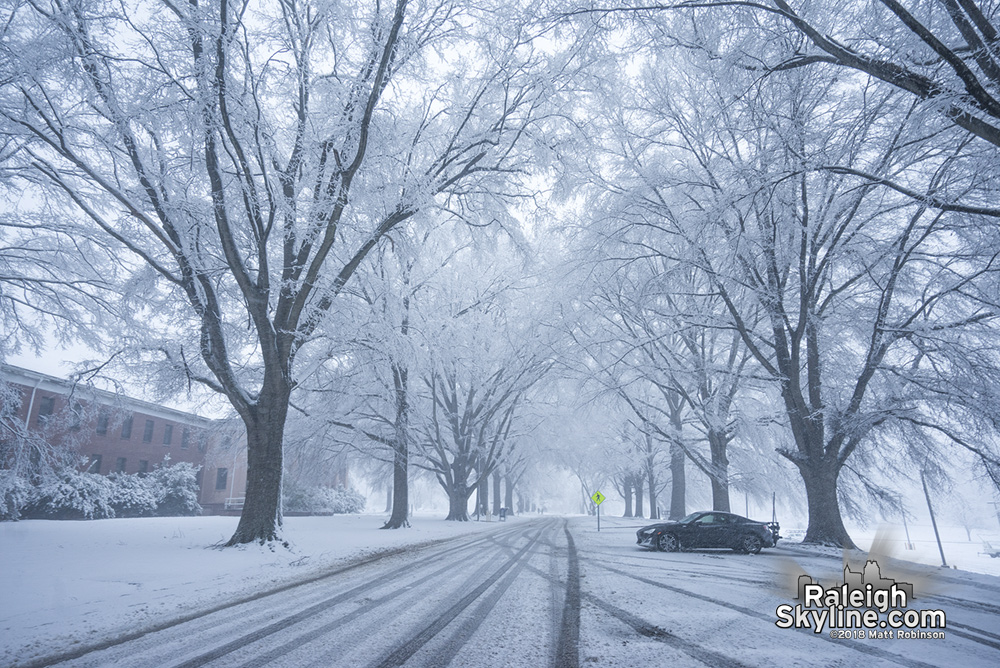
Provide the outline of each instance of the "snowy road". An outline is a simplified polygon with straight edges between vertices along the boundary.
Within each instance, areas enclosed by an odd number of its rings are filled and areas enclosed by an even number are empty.
[[[947,571],[915,582],[919,599],[912,607],[945,609],[948,621],[945,639],[838,640],[807,630],[777,629],[775,607],[792,600],[787,588],[801,569],[821,579],[835,576],[841,559],[779,547],[754,556],[709,551],[666,554],[643,551],[634,545],[634,528],[642,521],[608,520],[600,533],[587,518],[520,518],[489,530],[442,541],[406,553],[363,561],[297,587],[292,587],[100,648],[52,665],[73,666],[361,666],[678,666],[991,666],[1000,665],[1000,584],[996,578]]]

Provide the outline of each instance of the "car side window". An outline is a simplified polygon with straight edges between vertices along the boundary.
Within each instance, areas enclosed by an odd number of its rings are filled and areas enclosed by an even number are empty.
[[[696,523],[704,525],[713,524],[715,523],[715,516],[711,514],[707,514],[697,519]]]

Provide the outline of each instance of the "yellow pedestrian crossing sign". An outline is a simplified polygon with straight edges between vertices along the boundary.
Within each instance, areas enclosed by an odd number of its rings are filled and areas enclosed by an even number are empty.
[[[606,498],[600,491],[596,491],[591,497],[595,505],[599,506]]]

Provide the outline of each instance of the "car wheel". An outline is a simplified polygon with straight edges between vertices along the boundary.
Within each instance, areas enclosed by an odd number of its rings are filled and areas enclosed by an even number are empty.
[[[755,554],[759,553],[762,547],[762,541],[755,535],[749,534],[744,536],[740,542],[740,550],[749,554]]]
[[[674,552],[678,550],[680,546],[676,536],[671,533],[664,533],[659,536],[657,543],[659,550],[666,552]]]

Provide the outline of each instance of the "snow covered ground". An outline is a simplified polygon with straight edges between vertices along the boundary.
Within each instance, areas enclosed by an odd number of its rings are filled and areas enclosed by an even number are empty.
[[[867,552],[872,548],[872,543],[878,538],[884,547],[881,552],[896,559],[934,566],[942,566],[941,554],[932,526],[929,522],[925,524],[912,524],[905,528],[901,525],[889,524],[864,528],[850,527],[849,531],[859,548]],[[1000,525],[995,529],[972,529],[968,536],[964,528],[939,525],[941,544],[948,567],[975,573],[1000,576],[1000,558],[992,558],[984,552],[984,543],[988,543],[995,549],[1000,549]],[[797,529],[782,528],[782,535],[792,541],[800,541],[805,527]],[[911,549],[907,547],[906,528],[909,532]],[[840,554],[839,549],[831,552]]]
[[[33,520],[0,524],[0,667],[101,640],[119,632],[154,625],[292,581],[306,579],[345,562],[376,553],[490,528],[497,523],[478,522],[458,523],[417,516],[408,531],[380,531],[385,516],[351,515],[326,517],[291,517],[284,520],[291,550],[272,550],[256,545],[223,550],[216,547],[231,536],[239,518],[219,517],[116,519],[78,522]]]
[[[842,579],[842,550],[799,545],[783,541],[753,557],[724,550],[699,550],[665,554],[636,550],[634,530],[649,520],[603,519],[600,534],[590,519],[571,523],[581,560],[584,593],[580,632],[580,665],[617,666],[848,666],[971,667],[1000,665],[1000,637],[997,625],[999,581],[997,577],[878,558],[882,575],[913,584],[917,598],[908,606],[913,609],[943,609],[948,617],[944,639],[864,638],[844,639],[808,628],[790,629],[776,627],[778,605],[794,603],[797,575],[806,573],[828,586]],[[867,554],[849,554],[852,567],[862,567]]]
[[[27,521],[0,525],[0,665],[23,665],[35,659],[204,612],[228,602],[313,577],[364,557],[470,533],[512,529],[537,517],[513,518],[509,523],[448,523],[438,518],[418,517],[407,531],[379,531],[382,515],[287,518],[286,534],[293,544],[291,550],[249,546],[237,549],[216,549],[234,530],[237,518],[204,517],[107,520],[87,522]],[[840,550],[798,546],[788,541],[756,558],[724,552],[700,551],[670,555],[639,550],[634,543],[634,529],[646,522],[640,519],[602,518],[602,532],[597,534],[595,518],[575,517],[566,526],[575,538],[580,561],[579,662],[607,666],[661,665],[668,658],[680,665],[719,661],[728,665],[772,665],[777,650],[794,665],[823,665],[827,658],[843,665],[879,665],[922,660],[924,665],[947,665],[948,652],[963,651],[969,665],[998,665],[983,657],[997,652],[990,639],[971,644],[949,632],[947,644],[922,641],[881,650],[875,641],[837,644],[808,632],[795,636],[774,627],[774,606],[790,600],[784,590],[795,580],[788,568],[799,567],[822,579],[836,576]],[[1000,590],[1000,560],[981,554],[983,538],[999,545],[998,536],[982,530],[969,541],[962,528],[941,527],[947,563],[990,576],[939,569],[940,559],[930,526],[909,526],[915,550],[905,550],[901,531],[881,531],[885,556],[924,563],[917,589],[930,592],[933,577],[941,581],[935,594],[949,605],[949,628],[953,619],[967,629],[995,629],[991,591]],[[463,646],[462,652],[487,652],[477,659],[479,666],[503,665],[503,634],[513,635],[510,647],[526,642],[531,631],[552,626],[548,616],[565,627],[564,607],[554,598],[553,609],[523,609],[531,592],[518,592],[518,587],[539,587],[538,582],[519,579],[498,607],[500,619],[510,621],[509,634],[490,622],[477,631],[485,640]],[[566,566],[554,556],[568,549],[554,542],[564,532],[547,529],[552,553],[533,553],[523,576],[547,577],[557,593],[567,578]],[[877,530],[852,532],[861,547],[868,547]],[[501,563],[476,560],[484,569]],[[796,649],[782,647],[797,637]],[[532,622],[518,631],[517,620]],[[541,646],[552,652],[555,640]],[[743,648],[734,662],[734,647]]]

